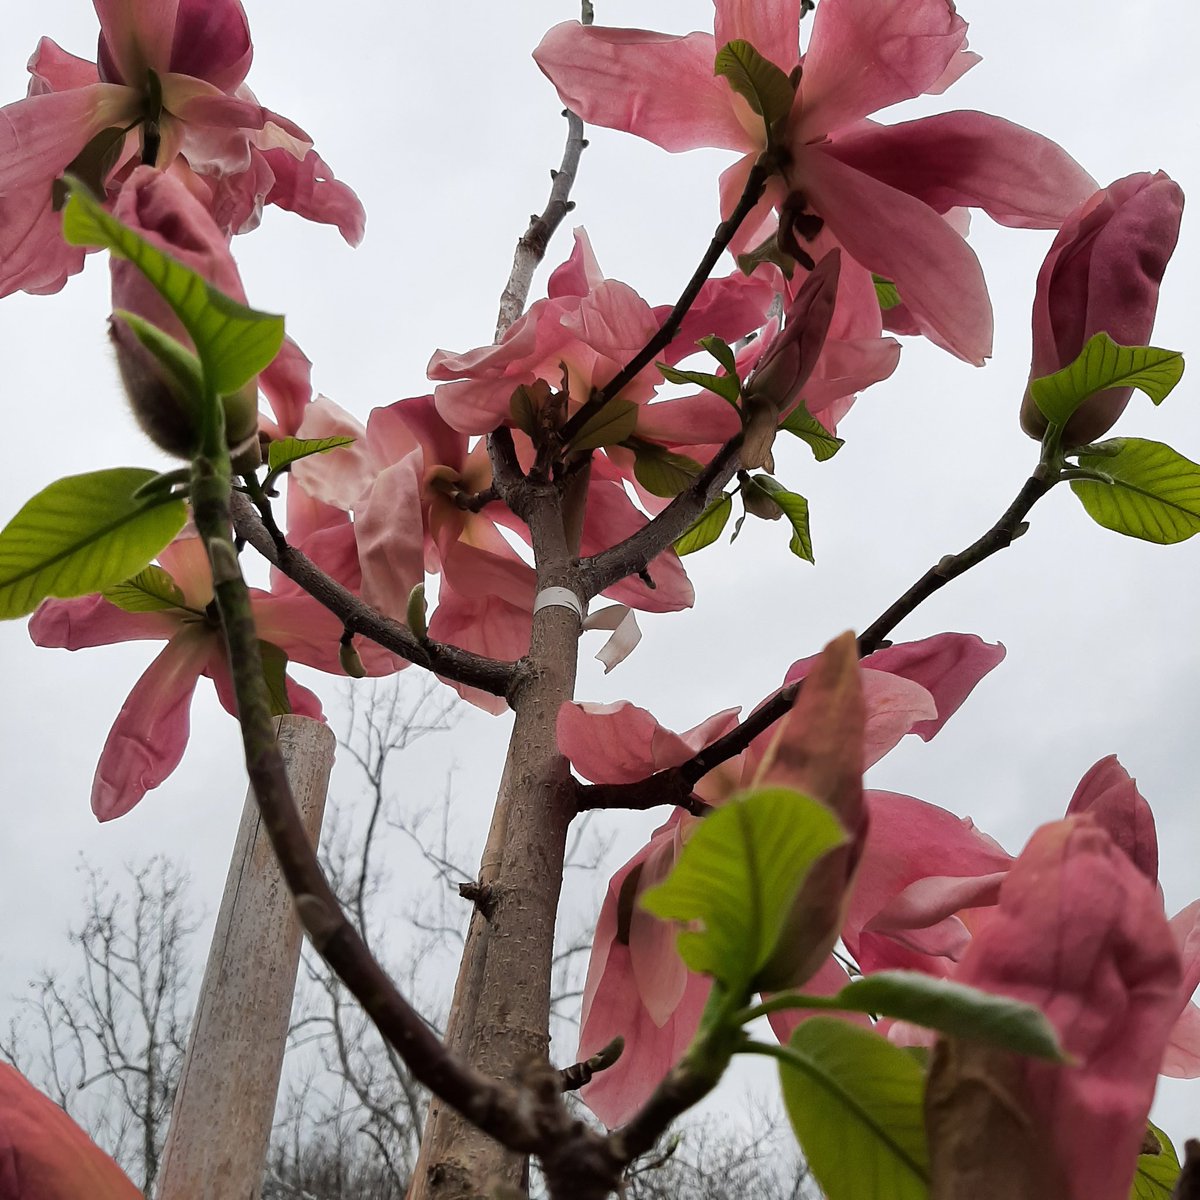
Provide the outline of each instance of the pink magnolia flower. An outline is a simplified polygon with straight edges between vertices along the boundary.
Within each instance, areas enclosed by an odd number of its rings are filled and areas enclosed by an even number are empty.
[[[41,293],[55,292],[82,266],[84,250],[63,243],[51,184],[67,169],[83,170],[100,191],[112,180],[119,182],[139,158],[139,129],[146,140],[145,152],[160,169],[178,161],[205,179],[194,184],[207,192],[224,227],[230,232],[253,226],[264,201],[282,204],[312,219],[337,222],[352,242],[361,237],[362,211],[348,189],[332,180],[302,129],[261,107],[242,84],[253,56],[248,27],[240,0],[176,0],[132,5],[126,0],[93,0],[101,26],[96,64],[71,55],[44,38],[30,61],[29,96],[0,110],[0,296],[19,290]],[[151,71],[161,84],[161,111],[152,111]],[[108,152],[92,140],[107,132],[112,136]],[[95,162],[78,162],[86,147]]]
[[[1037,1005],[1046,1014],[1073,1063],[1056,1064],[1013,1058],[1001,1051],[976,1049],[960,1078],[953,1063],[940,1073],[936,1060],[931,1087],[930,1127],[935,1173],[938,1168],[940,1114],[953,1107],[957,1083],[978,1093],[980,1080],[1000,1070],[1006,1080],[1015,1072],[1015,1097],[1025,1117],[1021,1135],[1027,1170],[1045,1194],[1072,1200],[1124,1200],[1129,1195],[1165,1043],[1178,1014],[1181,983],[1180,957],[1153,885],[1091,817],[1084,814],[1046,826],[1035,834],[1001,887],[999,905],[972,941],[955,976],[961,982]]]
[[[79,1200],[82,1196],[94,1200],[140,1200],[142,1193],[107,1154],[101,1150],[62,1108],[32,1086],[13,1066],[0,1062],[0,1196],[5,1200]]]
[[[178,606],[150,612],[128,612],[98,594],[71,600],[46,600],[30,620],[30,635],[38,645],[75,649],[132,640],[166,640],[167,644],[133,688],[118,715],[101,754],[94,779],[90,803],[102,822],[125,814],[172,773],[180,761],[188,741],[190,700],[200,676],[212,678],[220,703],[234,716],[237,710],[223,639],[210,608],[213,592],[207,558],[199,537],[182,535],[159,555],[159,563],[183,596]],[[342,628],[337,619],[308,595],[294,590],[274,594],[252,591],[252,605],[259,639],[284,651],[292,661],[341,675],[338,651]],[[320,719],[323,713],[316,695],[288,678],[287,695],[293,712]],[[396,669],[395,657],[368,644],[360,652],[368,672],[385,675]]]
[[[807,53],[799,54],[799,0],[763,5],[717,0],[715,36],[697,32],[681,37],[634,29],[612,29],[567,22],[551,29],[533,55],[565,103],[589,122],[637,134],[673,152],[711,145],[744,154],[721,180],[722,212],[731,213],[753,163],[767,146],[763,122],[712,68],[718,50],[732,40],[745,39],[786,74],[802,68],[795,101],[780,137],[782,176],[769,186],[761,216],[748,219],[747,229],[760,231],[770,205],[785,211],[784,241],[825,227],[862,271],[892,279],[921,331],[965,360],[981,364],[991,351],[991,307],[978,261],[943,215],[960,206],[981,207],[1002,224],[1055,229],[1095,184],[1059,147],[1034,133],[987,114],[961,111],[885,127],[865,120],[874,111],[927,92],[940,93],[977,60],[965,51],[966,26],[949,0],[827,0],[817,7]]]
[[[1132,174],[1095,193],[1069,215],[1054,241],[1039,272],[1033,308],[1033,351],[1031,379],[1048,375],[1072,363],[1092,336],[1103,331],[1122,345],[1146,345],[1154,325],[1160,284],[1177,241],[1184,202],[1182,189],[1163,172]],[[1073,447],[1099,439],[1111,428],[1128,404],[1132,388],[1113,388],[1089,398],[1067,421],[1063,443]],[[1021,423],[1027,433],[1040,440],[1048,424],[1027,390],[1021,409]]]
[[[579,1054],[587,1058],[619,1033],[635,1041],[643,1056],[626,1055],[582,1092],[586,1101],[609,1126],[629,1117],[693,1035],[708,985],[690,975],[675,949],[676,928],[641,910],[635,903],[641,892],[668,874],[697,819],[677,811],[652,837],[650,843],[616,874],[607,893],[593,945],[584,997]],[[898,646],[865,660],[860,674],[865,707],[861,771],[874,764],[909,731],[930,737],[1004,652],[966,635],[945,634],[910,646]],[[632,783],[684,762],[737,725],[737,709],[719,713],[682,735],[663,728],[647,711],[623,701],[612,705],[565,704],[558,713],[558,746],[579,774],[595,783]],[[792,714],[801,720],[757,737],[743,754],[719,766],[699,781],[694,793],[709,804],[718,805],[745,787],[774,782],[793,787],[807,768],[789,752],[789,745],[803,746],[806,727],[820,720],[818,714]],[[839,863],[840,885],[829,889],[839,911],[848,878],[854,874],[867,825],[850,798],[837,804],[853,838],[848,862]],[[828,958],[828,944],[814,952],[813,990],[836,991],[846,974]],[[807,675],[819,658],[796,663],[788,673],[788,681]],[[883,655],[891,655],[898,670],[893,673]]]
[[[438,411],[451,426],[469,434],[483,434],[511,420],[510,402],[517,387],[543,381],[555,389],[568,388],[572,410],[588,399],[594,388],[603,387],[653,337],[670,307],[652,309],[630,286],[602,276],[584,232],[578,229],[572,257],[550,276],[547,298],[534,303],[509,329],[499,343],[457,355],[440,349],[431,358],[427,376],[440,384],[434,391]],[[749,280],[740,275],[708,281],[678,335],[660,358],[670,364],[696,352],[696,339],[711,333],[733,341],[762,326],[774,291],[763,279]],[[637,435],[673,447],[724,441],[732,412],[725,401],[708,393],[683,409],[648,404],[663,378],[652,363],[622,390],[622,397],[643,406],[638,416]]]

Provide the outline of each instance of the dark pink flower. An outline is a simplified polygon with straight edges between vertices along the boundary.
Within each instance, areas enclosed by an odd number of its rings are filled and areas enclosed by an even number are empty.
[[[1103,331],[1121,345],[1144,345],[1149,341],[1155,320],[1160,283],[1177,242],[1184,200],[1181,188],[1163,172],[1132,174],[1095,193],[1070,214],[1056,237],[1039,272],[1033,308],[1033,342],[1031,380],[1048,375],[1072,363],[1092,336]],[[1090,397],[1068,420],[1062,440],[1066,446],[1077,446],[1099,439],[1111,428],[1128,404],[1132,388],[1113,388]],[[1022,426],[1029,435],[1041,439],[1048,422],[1027,391],[1021,410]]]

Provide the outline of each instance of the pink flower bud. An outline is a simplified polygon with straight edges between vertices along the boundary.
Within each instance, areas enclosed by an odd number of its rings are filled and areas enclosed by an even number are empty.
[[[141,166],[132,173],[115,202],[114,215],[159,250],[179,260],[229,296],[244,303],[245,294],[226,239],[204,206],[176,176]],[[121,320],[113,320],[112,336],[123,380],[135,415],[146,433],[161,449],[186,458],[196,451],[198,434],[190,396]],[[127,260],[113,257],[111,262],[113,309],[129,311],[158,327],[189,348],[195,348],[178,318],[141,271]],[[236,453],[257,443],[257,387],[253,381],[235,395],[224,397],[227,441]]]
[[[1103,331],[1121,345],[1146,345],[1153,329],[1161,280],[1176,244],[1184,200],[1181,188],[1163,172],[1131,174],[1091,196],[1065,220],[1039,272],[1032,316],[1033,334],[1031,380],[1049,375],[1073,362],[1091,336]],[[1063,445],[1078,446],[1101,438],[1122,414],[1133,389],[1116,387],[1090,397],[1067,422]],[[1041,439],[1048,423],[1027,390],[1021,409],[1021,426],[1030,436]]]

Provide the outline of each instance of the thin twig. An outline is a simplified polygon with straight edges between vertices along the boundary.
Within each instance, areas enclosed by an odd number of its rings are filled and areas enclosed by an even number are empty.
[[[578,1090],[590,1082],[594,1075],[607,1069],[616,1063],[624,1050],[625,1042],[624,1038],[618,1035],[596,1053],[585,1060],[559,1071],[561,1091],[565,1092]]]
[[[504,696],[516,679],[516,664],[497,661],[453,646],[415,637],[407,627],[384,616],[325,573],[301,552],[288,545],[286,555],[282,553],[247,497],[234,492],[230,505],[236,534],[341,620],[347,629],[370,639],[396,655],[445,677],[477,688],[490,694]]]
[[[560,430],[562,442],[566,445],[577,432],[665,349],[675,336],[709,276],[741,225],[758,203],[770,174],[768,166],[761,159],[750,171],[744,190],[732,214],[718,226],[703,258],[674,306],[658,330],[637,355],[600,390],[580,407]]]
[[[746,750],[752,741],[789,712],[802,685],[802,680],[783,687],[762,703],[746,720],[678,766],[667,768],[632,784],[581,785],[578,794],[580,811],[617,808],[641,810],[670,803],[694,812],[697,800],[692,791],[698,781],[716,767]],[[996,523],[981,537],[960,553],[942,558],[867,627],[858,639],[859,656],[864,658],[884,647],[892,630],[941,587],[1010,545],[1025,529],[1025,519],[1035,504],[1060,480],[1057,472],[1038,467]],[[591,586],[596,582],[596,565],[605,555],[581,562],[581,573]]]

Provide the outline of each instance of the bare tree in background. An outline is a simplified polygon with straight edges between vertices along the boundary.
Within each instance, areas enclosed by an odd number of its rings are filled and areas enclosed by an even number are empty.
[[[39,1085],[113,1155],[148,1195],[153,1187],[182,1064],[191,1011],[190,939],[199,923],[188,901],[188,875],[175,864],[157,856],[140,868],[128,867],[124,886],[113,885],[97,869],[85,866],[86,889],[82,922],[68,931],[82,961],[82,971],[72,978],[50,970],[29,984],[30,990],[0,1047],[0,1054]]]
[[[0,1047],[0,1053],[76,1118],[150,1196],[181,1070],[194,995],[192,936],[200,925],[182,869],[157,856],[115,885],[87,866],[83,921],[68,934],[83,962],[77,977],[48,972],[34,981]],[[456,825],[450,781],[438,799],[417,807],[388,776],[399,755],[428,734],[451,728],[456,700],[441,689],[411,690],[391,680],[351,692],[343,751],[360,769],[365,788],[364,802],[343,800],[327,809],[321,854],[328,875],[366,939],[392,970],[430,1014],[444,1012],[444,995],[428,982],[447,983],[465,934],[471,906],[459,890],[472,879],[480,848]],[[282,1096],[262,1194],[263,1200],[404,1200],[428,1102],[401,1062],[318,957],[307,951],[303,955]],[[801,1200],[808,1195],[790,1134],[768,1113],[749,1130],[740,1124],[721,1131],[713,1120],[686,1128],[666,1150],[635,1164],[625,1185],[626,1200]],[[589,928],[565,921],[555,962],[553,1007],[555,1046],[575,1044]],[[610,847],[592,833],[586,818],[573,831],[566,870],[596,872]],[[397,875],[403,872],[411,894],[398,906]]]

